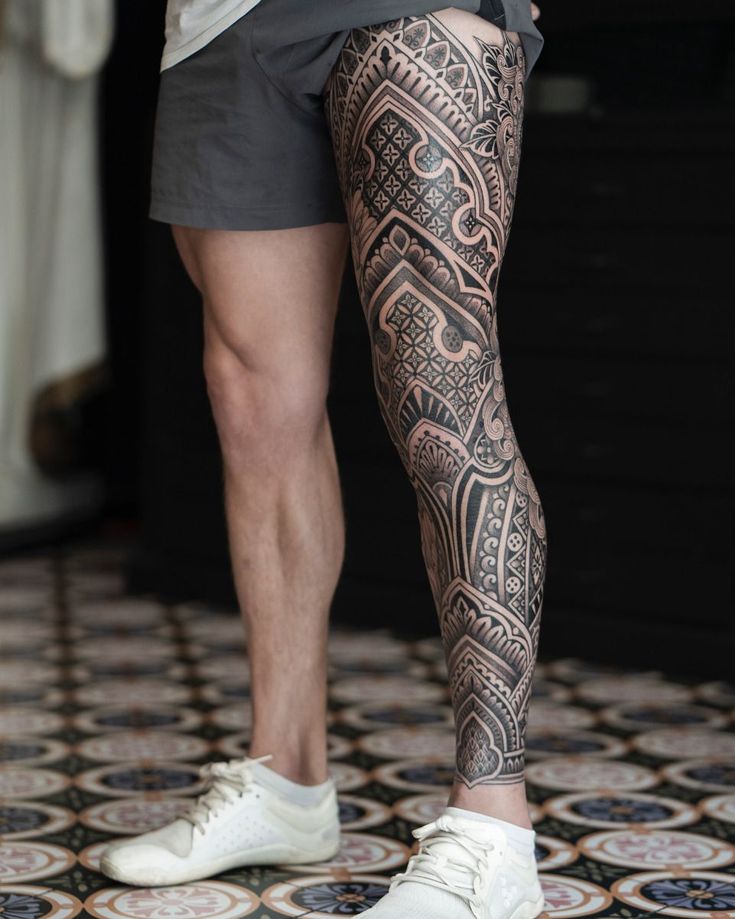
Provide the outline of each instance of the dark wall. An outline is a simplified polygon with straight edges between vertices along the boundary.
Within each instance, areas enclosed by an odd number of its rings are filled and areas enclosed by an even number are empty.
[[[147,216],[151,144],[164,25],[165,0],[125,0],[116,4],[115,41],[101,80],[99,101],[102,192],[106,259],[105,268],[108,336],[112,386],[107,396],[107,422],[104,435],[110,511],[135,515],[138,510],[140,466],[140,418],[150,380],[142,375],[141,354],[144,341],[143,316],[151,274],[144,266],[153,227]]]
[[[548,10],[542,5],[546,43],[537,74],[585,74],[593,81],[592,103],[582,112],[551,115],[535,109],[530,85],[516,213],[500,285],[499,320],[509,401],[523,450],[542,494],[550,529],[550,557],[542,654],[574,654],[607,661],[728,676],[733,652],[728,521],[731,483],[730,418],[724,383],[731,307],[729,259],[733,240],[733,212],[727,177],[733,151],[733,25],[725,21],[689,21],[674,8],[664,21],[630,6],[624,19],[584,7]],[[201,314],[196,294],[180,267],[167,227],[144,219],[151,129],[162,9],[139,3],[126,5],[118,46],[107,73],[105,108],[108,124],[122,120],[130,127],[107,145],[111,312],[118,374],[118,464],[126,470],[119,478],[121,494],[134,495],[140,514],[140,537],[129,567],[130,586],[174,598],[234,602],[223,520],[220,458],[201,371]],[[337,323],[330,410],[340,458],[348,527],[347,559],[334,607],[334,620],[434,634],[437,626],[420,554],[414,498],[381,422],[372,388],[369,347],[352,277],[347,274]],[[142,75],[133,95],[125,84],[132,66]],[[151,41],[141,46],[142,21]]]

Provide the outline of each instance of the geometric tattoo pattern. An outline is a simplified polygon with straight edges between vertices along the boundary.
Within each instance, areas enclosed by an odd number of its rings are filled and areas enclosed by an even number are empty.
[[[505,396],[497,335],[496,290],[512,217],[521,144],[525,66],[523,50],[516,33],[502,33],[501,45],[476,37],[459,39],[436,16],[423,14],[352,31],[331,74],[325,95],[337,166],[349,219],[355,273],[370,333],[374,380],[383,419],[416,491],[423,553],[439,618],[457,730],[456,779],[468,785],[517,782],[523,778],[525,733],[531,683],[536,657],[546,563],[546,532],[540,500],[516,441]]]

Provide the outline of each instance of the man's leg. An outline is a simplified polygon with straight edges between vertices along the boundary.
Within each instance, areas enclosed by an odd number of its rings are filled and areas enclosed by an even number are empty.
[[[200,772],[207,786],[185,812],[165,826],[106,846],[99,857],[101,870],[116,881],[142,886],[182,884],[246,865],[318,862],[333,857],[339,849],[339,812],[335,786],[327,770],[326,711],[326,656],[329,607],[342,563],[344,537],[340,487],[326,405],[334,319],[347,246],[347,229],[342,223],[279,231],[219,231],[174,227],[174,235],[185,267],[202,294],[205,341],[204,370],[223,456],[226,509],[233,574],[247,633],[253,722],[247,756],[203,765]]]
[[[269,767],[298,783],[314,784],[326,781],[326,650],[329,608],[342,562],[344,541],[340,486],[326,404],[334,319],[347,246],[347,228],[339,223],[279,231],[241,232],[173,228],[181,258],[203,297],[205,341],[204,368],[223,458],[227,518],[234,579],[247,633],[252,686],[253,726],[249,756],[273,753]]]
[[[518,33],[505,33],[473,14],[452,9],[353,31],[329,80],[327,104],[340,178],[348,207],[358,284],[372,342],[374,379],[383,417],[417,493],[423,550],[439,617],[456,720],[456,773],[450,804],[530,828],[523,780],[525,727],[537,646],[546,553],[545,528],[538,496],[520,452],[509,417],[499,354],[495,305],[498,277],[512,217],[522,129],[524,63]]]

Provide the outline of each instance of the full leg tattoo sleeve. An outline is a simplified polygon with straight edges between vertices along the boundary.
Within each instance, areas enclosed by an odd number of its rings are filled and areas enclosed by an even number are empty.
[[[536,655],[546,559],[545,523],[538,496],[520,452],[509,417],[500,364],[495,306],[498,277],[512,216],[522,132],[524,58],[518,39],[503,32],[500,45],[478,37],[458,39],[436,15],[400,19],[351,33],[327,85],[326,103],[343,194],[348,208],[355,269],[372,345],[374,381],[385,423],[416,490],[423,552],[440,622],[457,730],[456,779],[470,787],[485,783],[508,783],[522,780],[527,709]]]

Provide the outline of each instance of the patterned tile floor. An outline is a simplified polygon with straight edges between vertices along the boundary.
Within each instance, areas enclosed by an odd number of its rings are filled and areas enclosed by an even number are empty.
[[[432,819],[445,802],[453,744],[441,649],[437,640],[403,641],[383,632],[334,631],[331,642],[331,768],[340,788],[343,843],[338,859],[316,866],[239,870],[202,883],[156,890],[118,887],[95,871],[100,847],[110,839],[139,832],[170,820],[199,789],[197,767],[208,759],[243,755],[248,735],[248,681],[239,620],[233,615],[188,604],[174,607],[123,596],[119,549],[77,547],[0,563],[0,919],[205,917],[330,917],[357,915],[382,896],[389,878],[410,855],[411,828]],[[548,917],[617,916],[735,917],[735,686],[718,683],[699,685],[654,673],[612,672],[580,661],[558,660],[540,664],[529,732],[529,779]]]

